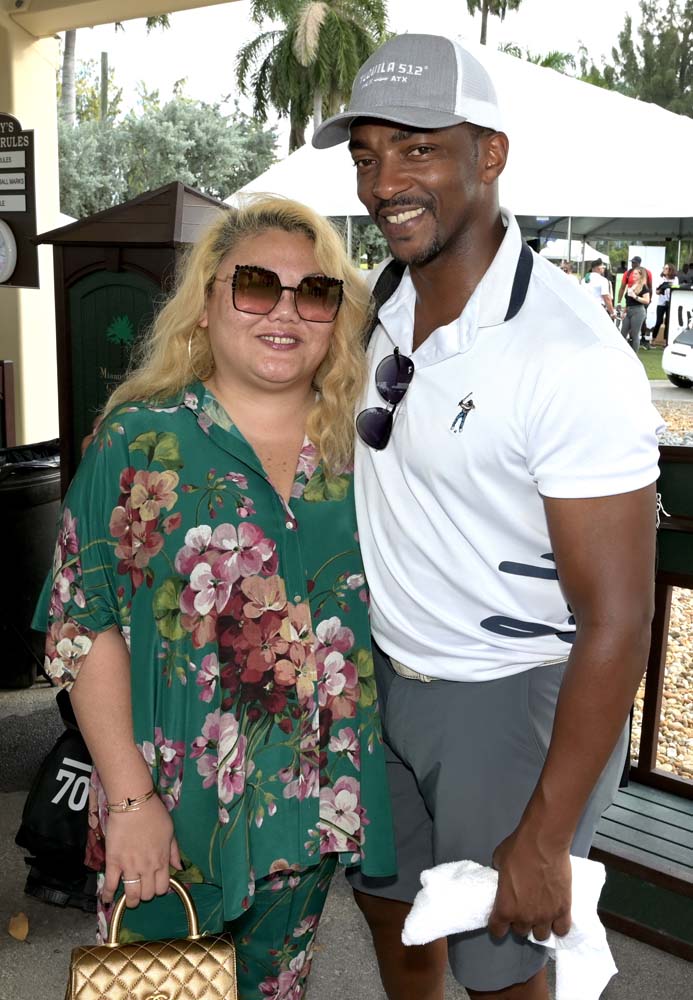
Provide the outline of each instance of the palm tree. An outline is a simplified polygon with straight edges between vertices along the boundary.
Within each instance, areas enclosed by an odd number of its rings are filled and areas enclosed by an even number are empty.
[[[487,27],[489,14],[493,16],[498,16],[502,21],[508,10],[517,10],[523,0],[467,0],[467,5],[469,13],[474,16],[477,11],[481,11],[482,17],[480,39],[480,43],[485,45],[487,41]]]
[[[356,72],[381,41],[386,24],[386,0],[251,0],[251,15],[258,24],[266,17],[282,21],[284,27],[263,33],[240,50],[237,63],[237,81],[242,92],[247,92],[250,80],[255,115],[263,121],[271,104],[281,115],[288,115],[291,125],[289,150],[293,151],[305,142],[305,128],[312,114],[315,126],[319,124],[325,109],[332,115],[348,98]]]
[[[59,101],[59,118],[70,127],[74,127],[76,123],[76,43],[77,29],[70,29],[65,32],[61,73],[61,85]],[[146,18],[146,25],[148,34],[155,27],[166,29],[170,27],[170,18],[168,14],[151,16]],[[123,29],[123,24],[115,21],[115,30]]]
[[[570,53],[552,50],[545,54],[532,53],[529,49],[522,50],[519,45],[510,42],[499,45],[499,50],[505,53],[543,67],[553,69],[566,75],[568,69],[575,69],[575,57]]]

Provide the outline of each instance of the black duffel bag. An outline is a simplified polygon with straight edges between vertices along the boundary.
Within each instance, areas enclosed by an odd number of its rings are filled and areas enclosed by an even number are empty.
[[[23,811],[21,824],[15,838],[15,843],[32,854],[26,863],[31,866],[25,890],[28,894],[60,906],[72,905],[93,912],[95,908],[95,874],[84,865],[88,826],[88,812],[90,777],[92,769],[91,757],[74,718],[67,691],[59,691],[57,701],[66,728],[44,759],[32,784]]]

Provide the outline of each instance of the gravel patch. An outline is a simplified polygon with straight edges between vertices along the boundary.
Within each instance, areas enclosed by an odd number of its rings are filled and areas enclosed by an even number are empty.
[[[659,442],[663,445],[672,445],[693,447],[693,401],[679,402],[664,400],[653,400],[654,404],[667,424],[666,430],[659,435]]]
[[[673,588],[657,753],[657,769],[693,781],[693,590]],[[659,436],[660,444],[693,447],[693,402],[679,402],[655,400],[654,404],[667,423],[667,430]],[[636,696],[631,749],[634,761],[638,759],[644,690],[644,680]]]
[[[674,587],[672,594],[672,599],[657,752],[657,769],[693,781],[693,591]],[[633,759],[638,759],[642,718],[644,687],[644,680],[640,686],[635,702],[631,748]]]

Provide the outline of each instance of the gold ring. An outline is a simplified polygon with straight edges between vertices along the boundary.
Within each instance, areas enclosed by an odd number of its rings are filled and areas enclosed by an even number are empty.
[[[141,878],[137,878],[133,879],[122,879],[122,881],[124,885],[129,884],[136,884],[141,882]]]

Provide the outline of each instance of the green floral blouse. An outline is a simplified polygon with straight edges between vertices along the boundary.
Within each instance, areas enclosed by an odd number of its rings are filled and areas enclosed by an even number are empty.
[[[367,596],[357,542],[351,473],[326,480],[308,440],[301,451],[289,507],[273,488],[254,453],[217,401],[199,382],[165,405],[129,404],[110,413],[87,452],[65,499],[53,569],[36,618],[47,626],[46,670],[57,683],[71,684],[97,633],[116,625],[130,647],[135,738],[173,820],[190,881],[221,887],[224,898],[206,912],[206,926],[233,919],[251,905],[255,880],[272,873],[315,865],[324,853],[333,852],[373,876],[391,875],[396,869],[370,643]],[[88,853],[92,864],[103,861],[101,833],[107,819],[103,793],[95,776],[98,801]]]

